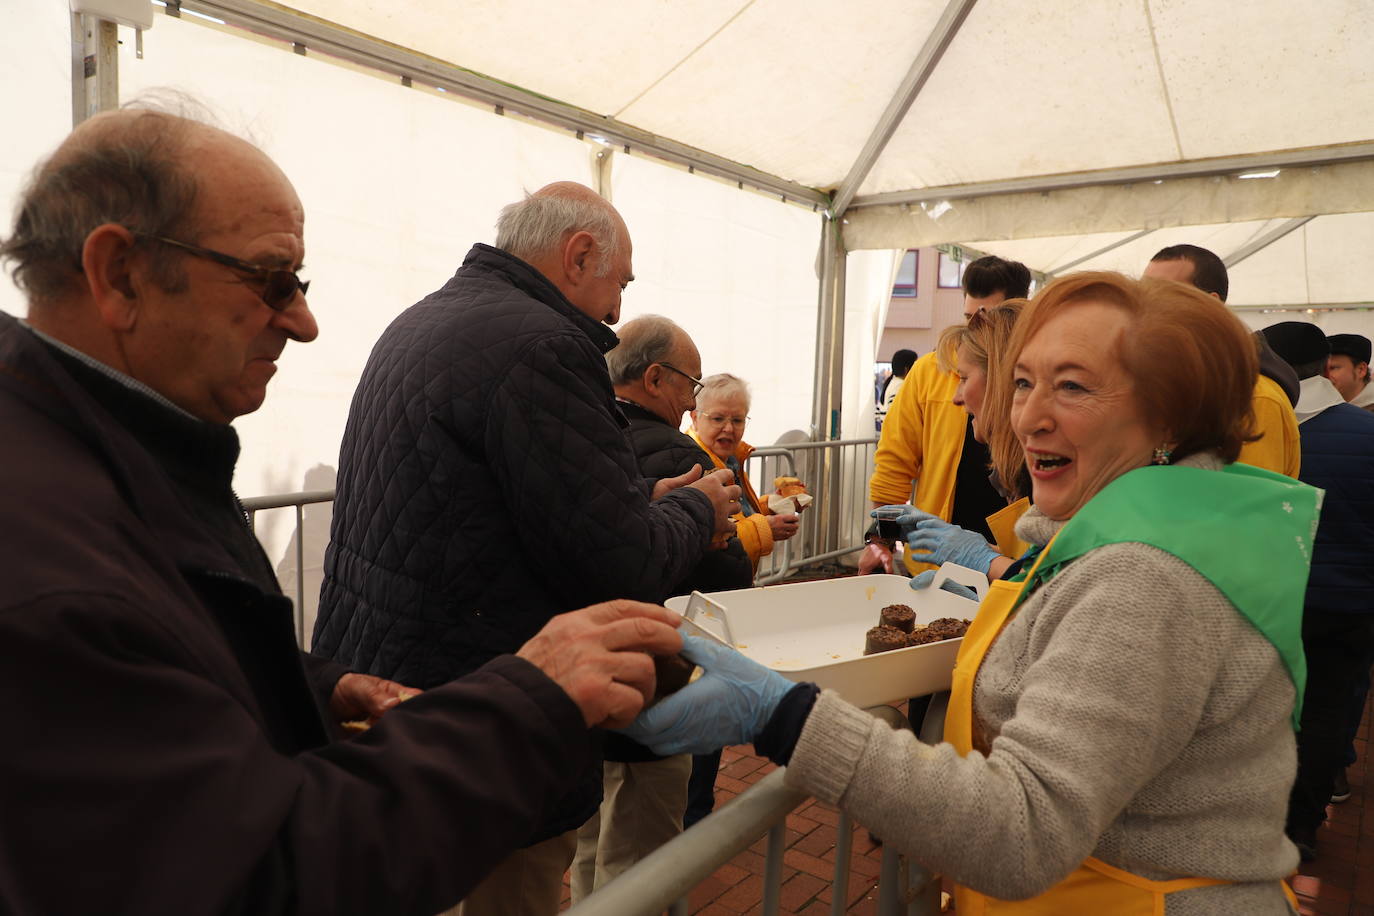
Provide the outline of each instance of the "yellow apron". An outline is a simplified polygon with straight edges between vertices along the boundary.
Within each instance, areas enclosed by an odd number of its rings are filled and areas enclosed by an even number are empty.
[[[1014,558],[1022,557],[1028,550],[1030,545],[1016,536],[1014,529],[1021,516],[1029,509],[1030,503],[1029,498],[1023,497],[988,517],[986,521],[993,538],[994,546],[1003,556]]]
[[[1164,916],[1165,896],[1172,892],[1230,883],[1220,879],[1192,878],[1157,881],[1145,879],[1090,857],[1058,884],[1030,900],[1010,901],[988,896],[956,884],[955,911],[963,916],[1107,916]],[[1035,572],[1050,550],[1046,546],[1023,582],[999,581],[993,582],[962,642],[956,658],[943,737],[964,757],[973,750],[973,689],[977,672],[986,654],[1017,605],[1023,589],[1036,581]],[[1282,888],[1296,912],[1298,902],[1285,881]]]

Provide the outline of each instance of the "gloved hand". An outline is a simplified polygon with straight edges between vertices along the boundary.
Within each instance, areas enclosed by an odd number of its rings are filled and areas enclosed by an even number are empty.
[[[700,678],[643,712],[621,733],[662,755],[689,753],[704,754],[724,746],[752,742],[768,722],[783,697],[795,684],[734,650],[700,637],[684,636],[681,655],[704,668]]]
[[[974,590],[947,578],[941,585],[940,589],[960,597],[978,601],[978,595]],[[909,587],[915,590],[927,589],[931,584],[938,570],[927,570],[914,577],[909,581]]]
[[[913,529],[906,537],[908,546],[915,552],[912,556],[916,560],[936,565],[949,562],[988,574],[991,563],[1001,555],[980,535],[931,516],[918,521]]]
[[[920,521],[931,519],[938,520],[938,517],[918,509],[908,504],[891,504],[875,508],[870,512],[870,516],[882,523],[895,523],[899,529],[899,538],[904,539],[914,530]],[[887,524],[879,528],[891,528]]]

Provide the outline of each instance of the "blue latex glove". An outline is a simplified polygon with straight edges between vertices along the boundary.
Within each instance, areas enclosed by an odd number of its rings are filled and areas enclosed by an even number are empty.
[[[917,525],[924,520],[939,520],[938,517],[918,509],[908,504],[894,504],[878,507],[870,512],[870,516],[881,521],[895,523],[900,530],[899,537],[904,540],[911,533],[916,530]]]
[[[688,753],[704,754],[728,745],[750,743],[762,731],[783,697],[796,684],[729,648],[701,637],[683,636],[682,656],[704,668],[700,678],[640,714],[622,733],[661,755]]]
[[[957,596],[976,601],[980,599],[974,590],[947,578],[940,586],[941,590],[946,591]],[[930,586],[938,570],[927,570],[910,579],[909,586],[914,590],[921,590]]]
[[[937,565],[948,562],[988,574],[991,563],[1001,555],[980,535],[934,517],[930,516],[917,522],[914,529],[906,537],[907,544],[914,552],[911,556],[916,560]]]

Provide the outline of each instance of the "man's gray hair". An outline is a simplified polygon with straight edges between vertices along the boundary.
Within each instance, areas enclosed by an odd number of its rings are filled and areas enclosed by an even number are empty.
[[[527,194],[523,200],[503,207],[498,219],[495,247],[528,262],[538,259],[559,247],[565,236],[582,230],[590,233],[597,247],[598,255],[594,272],[597,277],[605,277],[619,248],[619,228],[609,205],[595,201],[553,194],[535,196]]]
[[[182,153],[191,133],[203,123],[202,112],[193,100],[175,93],[138,99],[124,107],[136,109],[136,116],[118,125],[94,126],[89,137],[63,147],[36,168],[21,194],[11,235],[0,243],[0,261],[11,260],[13,281],[35,303],[50,302],[66,293],[81,274],[82,251],[87,235],[99,225],[116,222],[141,236],[163,236],[194,242],[197,234],[191,224],[198,184]],[[140,237],[137,246],[155,246],[161,251],[149,260],[153,280],[167,292],[183,291],[187,281],[177,252]]]
[[[638,382],[651,365],[671,360],[680,341],[686,338],[685,332],[671,320],[658,315],[645,315],[627,323],[618,331],[619,343],[605,357],[612,385],[622,385]]]
[[[702,403],[719,398],[727,398],[733,396],[742,396],[747,407],[751,401],[749,386],[743,379],[728,373],[719,373],[706,377],[703,381],[702,390],[697,394],[698,410]]]

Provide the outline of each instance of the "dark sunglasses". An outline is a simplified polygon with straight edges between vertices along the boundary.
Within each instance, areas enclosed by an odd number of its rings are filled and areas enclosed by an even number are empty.
[[[251,275],[263,284],[258,294],[267,306],[276,311],[283,311],[292,303],[298,291],[303,294],[308,291],[310,280],[302,281],[295,271],[265,267],[247,262],[227,254],[173,239],[139,232],[134,232],[137,236],[179,248],[198,256]]]

